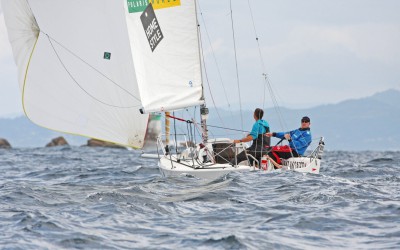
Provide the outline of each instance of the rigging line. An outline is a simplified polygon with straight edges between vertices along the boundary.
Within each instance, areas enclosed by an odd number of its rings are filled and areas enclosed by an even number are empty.
[[[274,92],[271,85],[269,81],[268,75],[266,74],[264,74],[266,84],[269,90],[274,109],[278,117],[279,122],[282,128],[282,129],[286,130],[286,127],[284,122],[282,113],[279,107],[278,103],[274,94]]]
[[[223,124],[223,122],[218,110],[215,103],[215,100],[212,93],[210,84],[208,78],[207,69],[205,63],[203,51],[203,45],[201,39],[201,34],[199,29],[200,43],[200,47],[202,58],[203,66],[206,80],[210,94],[211,99],[214,106],[216,110],[218,116],[222,124]]]
[[[173,134],[175,139],[175,144],[176,148],[178,146],[177,141],[177,135],[183,135],[186,140],[187,140],[186,135],[190,136],[189,135],[187,129],[187,125],[186,128],[186,133],[183,127],[182,129],[182,126],[178,126],[177,128],[176,119],[174,119],[178,117],[173,116],[169,116],[171,118],[175,120],[173,122],[174,128]],[[187,124],[188,124],[187,120],[185,120],[180,118],[177,120],[182,121],[183,121]],[[171,112],[174,114],[175,114],[176,111]],[[166,116],[165,113],[162,115]],[[181,134],[178,133],[179,130]],[[194,140],[195,144],[197,143]],[[186,110],[187,112],[187,109]]]
[[[258,35],[256,30],[255,25],[252,9],[250,4],[250,0],[248,0],[248,5],[250,10],[250,14],[253,26],[253,29],[255,34],[258,50],[258,51],[260,58],[262,71],[266,71],[265,63],[264,62],[261,51],[259,41]],[[264,83],[263,85],[264,89],[263,98],[263,109],[265,108],[266,96],[265,97],[266,87]]]
[[[231,105],[229,101],[223,79],[222,78],[222,74],[221,74],[219,65],[217,61],[213,47],[211,41],[206,24],[203,14],[202,10],[201,9],[199,1],[198,4],[200,12],[200,13],[204,26],[204,27],[209,44],[211,49],[214,61],[215,62],[219,78],[223,88],[224,93],[228,106],[230,110],[231,116],[233,116],[231,109]]]
[[[285,127],[284,125],[282,113],[281,112],[273,90],[272,85],[270,81],[267,73],[263,73],[264,78],[270,94],[271,99],[273,103],[276,114],[277,112],[278,119],[283,129]],[[260,43],[259,42],[259,38],[256,30],[254,18],[253,13],[250,2],[250,0],[248,0],[248,4],[250,12],[252,23],[258,49],[259,56],[262,68],[262,71],[266,72],[266,68],[262,54],[261,49]],[[264,86],[264,96],[263,105],[265,102],[265,83]]]
[[[215,100],[212,93],[211,88],[208,77],[207,68],[205,62],[204,52],[203,48],[203,44],[202,42],[200,28],[199,29],[199,33],[198,31],[199,37],[199,41],[202,58],[203,67],[204,69],[205,77],[208,87],[210,94],[210,95],[212,102],[217,114],[220,121],[223,126],[225,126],[225,125],[221,116],[219,112],[219,110],[216,105]],[[208,132],[207,130],[206,132]],[[199,7],[200,9],[200,6]],[[203,20],[204,22],[204,19]]]
[[[242,107],[241,96],[239,78],[238,67],[236,45],[234,28],[233,17],[232,4],[232,0],[230,0],[230,10],[231,22],[233,39],[234,49],[235,60],[236,72],[237,83],[239,98],[240,109],[241,123],[241,127],[243,130],[244,125],[243,124],[243,118]]]
[[[215,105],[215,100],[211,90],[211,86],[209,81],[208,78],[207,67],[206,67],[204,54],[203,45],[201,38],[201,33],[199,28],[200,44],[201,54],[202,58],[204,73],[208,87],[208,91],[210,92],[211,99],[214,106],[216,113],[217,111],[218,118],[223,126],[225,126],[225,124],[220,114],[216,104]],[[233,117],[231,108],[229,110],[230,112],[232,117]],[[225,88],[224,86],[224,92],[226,96]],[[218,63],[217,66],[218,68]],[[222,77],[221,80],[222,82]],[[228,103],[230,106],[229,102]]]
[[[194,141],[197,145],[196,133],[196,130],[194,129],[193,128],[194,133],[193,131],[194,137]],[[197,106],[195,106],[193,110],[193,116],[194,118],[197,111]],[[202,142],[203,136],[202,138],[201,133],[199,133],[200,142],[201,140]],[[190,113],[189,112],[189,111],[186,110],[186,112]],[[183,112],[182,113],[183,115]]]
[[[192,124],[187,123],[187,127],[189,135],[189,143],[194,143],[194,147],[196,144],[193,137]],[[191,157],[192,161],[192,166],[196,165],[195,164],[194,161],[194,157]],[[192,147],[192,145],[189,145],[189,147]]]
[[[248,131],[242,130],[229,128],[225,127],[210,125],[206,125],[208,126],[216,128],[220,128],[222,129],[235,131],[244,132],[250,132]],[[190,120],[186,120],[182,118],[180,118],[173,116],[167,116],[175,120],[177,120],[188,123],[194,123]],[[201,123],[196,124],[199,125],[201,125]],[[187,109],[186,111],[188,112]]]
[[[178,148],[177,150],[178,144],[177,139],[176,126],[176,122],[174,118],[174,130],[175,144],[175,148],[176,154],[178,154],[178,150],[177,152]],[[173,112],[173,115],[175,115],[175,112]]]
[[[260,46],[259,41],[258,35],[256,30],[255,25],[254,19],[250,3],[250,1],[248,0],[248,4],[250,11],[251,18],[255,35],[256,39],[259,56],[260,58],[262,71],[266,71],[266,69],[262,55]],[[266,95],[266,84],[263,84],[263,99],[262,101],[263,105],[263,110],[265,109]],[[262,145],[264,142],[264,136],[262,136]],[[270,90],[269,92],[272,93],[274,93]],[[265,76],[267,76],[266,73]],[[256,142],[257,144],[257,141]],[[257,145],[256,146],[257,148]]]
[[[225,127],[216,126],[210,125],[206,125],[210,127],[223,129],[228,130],[242,132],[248,132],[250,131],[246,131],[237,129],[233,129]]]
[[[194,140],[195,144],[197,144],[196,135],[196,130],[194,130]],[[193,118],[195,116],[197,108],[197,106],[195,106],[193,112],[194,113]],[[186,109],[186,112],[189,113],[188,109]]]
[[[62,62],[51,41],[53,41],[59,45],[61,47],[67,51],[72,55],[87,65],[95,71],[111,82],[129,95],[133,97],[135,99],[140,102],[141,100],[133,94],[131,93],[127,90],[111,79],[99,70],[94,67],[83,59],[67,48],[59,42],[42,31],[39,31],[48,37],[49,41],[51,44],[61,63],[62,63]],[[66,68],[63,63],[65,70]],[[133,106],[136,107],[138,106]]]
[[[208,84],[211,97],[215,110],[221,123],[224,127],[219,127],[226,130],[224,122],[221,116],[217,107],[216,107],[214,99],[212,94],[211,91],[210,85],[209,85],[207,73],[206,73],[205,74],[206,80]],[[206,69],[205,64],[204,67],[205,73],[206,71]],[[211,126],[209,127],[213,127],[215,126]],[[209,126],[208,123],[207,126]]]
[[[201,125],[201,123],[197,123],[195,119],[192,116],[191,123],[195,125],[194,127],[196,130],[197,128],[197,131],[201,137],[201,141],[203,140],[205,131],[202,130],[204,129],[197,127],[199,126],[195,126],[197,125]],[[186,111],[189,113],[187,109]],[[196,132],[195,130],[194,134]]]
[[[258,46],[258,50],[260,57],[261,64],[263,72],[265,69],[265,65],[262,55],[260,47],[258,35],[256,30],[255,25],[252,9],[250,3],[250,1],[248,0],[248,5],[250,10],[250,14],[253,26],[254,34],[255,32],[256,41]]]
[[[77,84],[77,86],[89,96],[98,102],[104,104],[104,105],[116,108],[133,108],[138,107],[141,105],[129,106],[119,106],[107,103],[99,99],[92,95],[80,85],[76,79],[74,78],[65,65],[61,59],[59,55],[55,49],[53,44],[51,41],[50,37],[46,34],[53,49],[57,57],[64,69],[68,74],[73,81]]]
[[[201,137],[200,140],[201,138],[201,142],[203,142],[204,130],[203,132],[202,128],[199,129],[198,126],[194,126],[195,130],[194,128],[194,134],[196,134],[196,129],[197,131]],[[195,125],[199,125],[201,127],[201,123],[197,123],[195,119],[194,120],[194,116],[193,115],[190,121],[191,123]],[[189,117],[190,115],[190,114],[186,108],[186,112],[189,113]],[[208,124],[207,125],[208,127]]]
[[[202,138],[203,138],[203,134],[205,133],[200,126],[197,126],[198,124],[195,119],[192,119],[192,123],[194,127],[195,128],[196,128],[200,131],[202,131],[201,134],[202,134]],[[213,157],[210,151],[207,150],[207,148],[206,146],[204,152],[205,150],[206,154],[209,158],[209,159],[213,159]],[[216,163],[214,162],[216,161],[212,160],[213,163]]]

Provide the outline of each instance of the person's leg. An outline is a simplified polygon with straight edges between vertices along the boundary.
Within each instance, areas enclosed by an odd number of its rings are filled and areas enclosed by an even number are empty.
[[[282,166],[276,162],[273,158],[268,155],[267,154],[267,159],[273,164],[276,169],[282,168]]]
[[[277,169],[278,168],[282,168],[282,164],[281,159],[288,159],[293,157],[297,157],[299,156],[297,152],[295,151],[290,152],[284,151],[274,151],[270,152],[269,156],[274,156],[269,158],[272,158],[271,161]]]
[[[258,168],[261,160],[261,152],[252,150],[251,151],[247,150],[247,154],[249,154],[255,158],[249,157],[248,157],[250,165],[251,166],[253,166],[255,160],[253,159],[257,159],[256,165],[254,166]]]
[[[292,154],[289,152],[279,152],[279,155],[281,159],[287,159],[292,157]]]
[[[238,164],[242,161],[247,160],[246,151],[243,151],[237,155],[236,158],[238,160],[235,160],[235,158],[232,159],[230,163],[234,165]]]
[[[298,155],[296,151],[291,151],[293,152],[278,152],[280,158],[283,159],[288,159],[294,157],[298,157]]]
[[[281,163],[279,152],[280,151],[272,151],[268,153],[267,157],[272,163],[276,169],[278,168],[282,168]]]
[[[271,161],[275,167],[276,168],[282,168],[282,164],[281,159],[287,159],[292,157],[292,153],[291,152],[276,150],[272,150],[268,155],[271,159]],[[297,153],[296,154],[297,156]]]

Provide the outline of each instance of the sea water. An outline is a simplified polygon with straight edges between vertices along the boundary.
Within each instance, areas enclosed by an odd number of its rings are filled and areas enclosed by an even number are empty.
[[[117,149],[78,147],[56,147],[0,150],[0,249],[7,249],[400,249],[400,152],[325,152],[320,173],[316,175],[293,172],[271,172],[233,173],[219,180],[207,182],[184,176],[173,179],[162,178],[157,167],[157,160],[140,158],[140,152]]]

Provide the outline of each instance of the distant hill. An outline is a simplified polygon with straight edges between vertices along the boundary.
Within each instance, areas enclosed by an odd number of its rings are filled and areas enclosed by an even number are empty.
[[[321,136],[325,136],[326,150],[400,150],[400,134],[399,130],[400,118],[400,90],[388,90],[369,97],[360,99],[348,100],[335,104],[324,105],[306,109],[293,109],[283,108],[279,109],[284,121],[282,126],[275,109],[269,108],[265,110],[265,118],[270,124],[272,131],[284,131],[300,127],[300,118],[305,115],[310,116],[313,137],[316,141]],[[71,145],[81,145],[86,144],[87,138],[59,133],[39,127],[31,122],[24,115],[16,118],[6,118],[0,119],[0,137],[8,140],[13,147],[41,147],[46,145],[51,139],[63,135]],[[219,109],[217,113],[210,107],[210,116],[207,124],[222,126],[241,130],[241,123],[240,112]],[[209,127],[210,134],[219,137],[239,138],[243,132],[238,132]],[[243,114],[243,126],[246,131],[250,130],[254,121],[252,115],[253,110],[245,110]],[[221,124],[218,113],[222,120],[224,124]]]
[[[400,134],[399,130],[400,118],[400,91],[391,90],[376,94],[370,97],[354,100],[349,100],[333,105],[326,105],[310,109],[310,116],[314,117],[314,129],[325,136],[329,146],[330,143],[334,149],[353,150],[400,150]]]
[[[311,118],[312,137],[316,140],[321,136],[325,136],[326,149],[331,150],[400,150],[400,134],[399,130],[400,118],[400,91],[394,90],[389,90],[361,99],[347,100],[336,104],[324,105],[306,109],[295,109],[279,108],[285,124],[281,125],[276,110],[271,108],[265,110],[264,118],[269,122],[272,131],[282,131],[291,130],[299,127],[301,117],[306,115]],[[230,116],[230,112],[225,110],[219,110],[223,121],[231,128],[240,128],[240,112],[233,112]],[[245,130],[250,130],[253,123],[252,114],[253,110],[243,111],[244,127]],[[209,124],[218,124],[219,119],[214,116],[209,118]],[[213,133],[220,134],[221,130],[210,129]]]

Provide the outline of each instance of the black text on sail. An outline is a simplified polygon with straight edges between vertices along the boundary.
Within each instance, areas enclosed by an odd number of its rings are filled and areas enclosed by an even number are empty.
[[[150,3],[141,15],[140,18],[145,32],[152,51],[154,51],[157,46],[161,41],[163,39],[163,35],[160,26],[156,17],[155,14],[154,10],[151,3]]]

